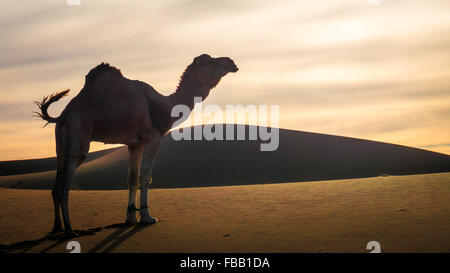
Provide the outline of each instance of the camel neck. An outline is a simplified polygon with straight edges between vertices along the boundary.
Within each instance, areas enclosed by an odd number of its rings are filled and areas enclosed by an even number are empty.
[[[170,109],[177,105],[186,105],[191,111],[194,107],[194,103],[195,91],[193,90],[179,90],[182,88],[178,88],[176,92],[175,92],[169,96],[169,101]]]
[[[185,105],[191,110],[195,107],[194,97],[201,97],[203,101],[208,95],[210,90],[202,86],[198,83],[193,84],[189,83],[181,82],[179,86],[175,92],[169,96],[169,101],[170,109],[177,105]]]
[[[174,93],[168,96],[168,102],[170,118],[168,119],[170,120],[168,128],[171,128],[176,121],[180,119],[180,117],[172,117],[172,110],[175,106],[180,105],[184,105],[188,107],[191,112],[196,104],[199,100],[195,97],[201,97],[203,102],[209,92],[207,89],[205,93],[205,87],[198,86],[195,88],[190,87],[188,88],[182,85],[180,85]],[[183,116],[183,120],[187,118],[187,116]],[[199,94],[207,94],[202,96]]]

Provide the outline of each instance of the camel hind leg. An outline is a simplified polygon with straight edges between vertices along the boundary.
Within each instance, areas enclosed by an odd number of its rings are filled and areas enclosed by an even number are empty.
[[[61,184],[60,190],[58,194],[61,201],[61,207],[64,225],[64,230],[67,236],[78,236],[73,231],[71,227],[69,215],[68,205],[69,197],[69,193],[75,173],[77,165],[77,157],[68,156],[65,160],[61,176],[62,182],[61,180]]]
[[[57,204],[59,203],[62,211],[62,216],[64,224],[64,230],[67,236],[76,236],[72,229],[70,222],[68,204],[69,198],[69,194],[77,167],[81,164],[86,157],[89,150],[89,146],[90,142],[89,138],[84,138],[79,134],[73,133],[69,134],[66,126],[65,132],[61,132],[65,137],[61,146],[62,149],[58,155],[59,161],[58,163],[57,178],[54,189],[55,217],[55,223],[54,228],[58,229],[60,227],[59,212]]]
[[[58,168],[54,186],[52,190],[52,196],[54,207],[54,221],[52,231],[49,233],[55,233],[63,231],[61,220],[60,210],[61,206],[61,198],[59,192],[61,191],[60,186],[61,188],[61,170]]]
[[[60,126],[57,124],[55,131],[56,148],[57,160],[57,172],[54,185],[52,191],[52,196],[54,207],[54,221],[52,231],[49,233],[55,233],[63,231],[60,212],[61,206],[61,200],[59,192],[62,192],[62,170],[63,162],[62,145],[62,141],[60,131]]]

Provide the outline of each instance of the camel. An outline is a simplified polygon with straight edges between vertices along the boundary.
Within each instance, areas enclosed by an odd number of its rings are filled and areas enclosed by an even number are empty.
[[[226,74],[239,71],[232,58],[224,57],[214,58],[206,53],[194,58],[192,63],[187,67],[181,77],[177,88],[175,92],[167,96],[160,94],[150,85],[142,81],[126,79],[122,74],[120,70],[106,63],[102,63],[91,70],[85,77],[85,83],[79,94],[72,99],[58,117],[52,117],[48,114],[47,110],[50,105],[68,94],[69,90],[58,92],[35,102],[40,111],[34,113],[48,123],[56,123],[55,131],[57,162],[57,172],[52,193],[54,208],[54,223],[51,233],[63,232],[70,237],[77,236],[71,227],[68,208],[69,192],[77,168],[82,163],[88,153],[91,141],[95,141],[113,144],[126,144],[129,152],[129,160],[128,181],[129,195],[125,223],[130,224],[138,224],[136,213],[139,210],[140,218],[139,224],[155,224],[158,220],[150,215],[148,205],[148,191],[151,181],[153,163],[156,156],[162,138],[172,127],[178,118],[171,116],[171,110],[174,106],[182,104],[187,106],[192,110],[194,106],[194,97],[201,97],[203,101],[208,96],[211,89],[215,87]],[[136,195],[139,182],[140,188],[140,207],[136,208]],[[64,225],[63,230],[60,216],[61,208]]]

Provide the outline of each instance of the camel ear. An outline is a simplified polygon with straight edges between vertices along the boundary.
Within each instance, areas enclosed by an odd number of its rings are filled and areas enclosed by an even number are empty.
[[[207,54],[203,54],[195,58],[194,59],[194,63],[197,64],[202,64],[210,60],[211,58],[211,56]]]

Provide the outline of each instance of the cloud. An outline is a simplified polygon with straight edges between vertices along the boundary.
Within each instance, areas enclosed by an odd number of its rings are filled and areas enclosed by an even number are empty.
[[[0,154],[0,160],[32,154],[35,139],[45,144],[40,153],[54,150],[53,144],[45,138],[53,138],[51,128],[39,130],[41,124],[31,118],[32,101],[55,91],[71,88],[70,98],[78,93],[89,70],[102,61],[106,61],[121,69],[126,77],[146,81],[164,94],[170,94],[175,88],[181,73],[194,57],[202,53],[232,57],[240,68],[239,73],[228,76],[212,91],[207,103],[226,104],[279,104],[281,113],[280,124],[291,129],[310,130],[383,140],[408,145],[437,145],[450,136],[447,114],[450,109],[449,57],[450,38],[446,35],[450,30],[450,9],[447,1],[386,1],[379,7],[368,6],[364,1],[236,1],[206,1],[184,0],[156,1],[82,1],[81,7],[70,7],[63,1],[42,0],[26,4],[10,0],[3,4],[9,8],[0,10],[1,35],[0,53],[0,138],[4,141],[0,149],[16,145],[22,147],[17,153]],[[58,115],[70,99],[64,99],[50,108],[51,115]],[[11,122],[23,123],[26,130],[9,131]],[[424,143],[423,139],[432,134],[433,138]]]
[[[0,124],[1,122],[2,121],[16,121],[18,120],[23,121],[30,120],[30,119],[32,115],[32,109],[36,111],[34,104],[30,103],[31,104],[27,105],[23,103],[14,103],[10,104],[0,103]],[[25,113],[27,114],[29,115],[25,115]]]

